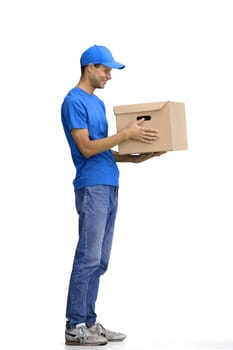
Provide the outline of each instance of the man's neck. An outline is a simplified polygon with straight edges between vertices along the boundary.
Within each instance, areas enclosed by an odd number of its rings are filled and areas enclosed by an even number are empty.
[[[91,95],[94,93],[94,88],[88,84],[87,84],[81,80],[80,80],[77,85],[76,87],[77,87],[83,90]]]

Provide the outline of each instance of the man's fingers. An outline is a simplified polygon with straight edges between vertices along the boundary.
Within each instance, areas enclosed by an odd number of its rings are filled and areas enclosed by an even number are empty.
[[[157,140],[159,137],[159,135],[158,130],[152,129],[144,129],[143,131],[142,129],[141,135],[142,141],[149,143],[153,143],[152,142]]]

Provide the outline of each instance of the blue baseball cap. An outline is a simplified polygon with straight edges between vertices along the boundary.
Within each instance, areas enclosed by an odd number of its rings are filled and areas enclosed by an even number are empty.
[[[101,64],[107,67],[112,68],[121,69],[125,68],[125,65],[114,60],[114,59],[110,51],[107,47],[95,45],[83,52],[81,56],[80,61],[81,66],[86,66],[89,64]]]

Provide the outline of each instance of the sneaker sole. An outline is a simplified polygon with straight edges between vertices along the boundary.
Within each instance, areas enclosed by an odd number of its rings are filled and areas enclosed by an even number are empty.
[[[108,339],[108,342],[122,342],[125,338],[121,339]]]
[[[96,343],[98,342],[89,344],[85,343],[80,343],[73,341],[67,341],[66,340],[65,345],[78,346],[100,346],[105,345],[109,342],[106,341],[105,343]]]

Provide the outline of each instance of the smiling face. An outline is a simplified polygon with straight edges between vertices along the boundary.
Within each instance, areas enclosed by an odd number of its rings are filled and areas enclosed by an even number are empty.
[[[111,79],[111,68],[101,65],[102,64],[96,65],[91,64],[89,65],[88,66],[88,78],[91,85],[93,89],[99,88],[102,89],[104,88],[107,82],[107,81]]]

